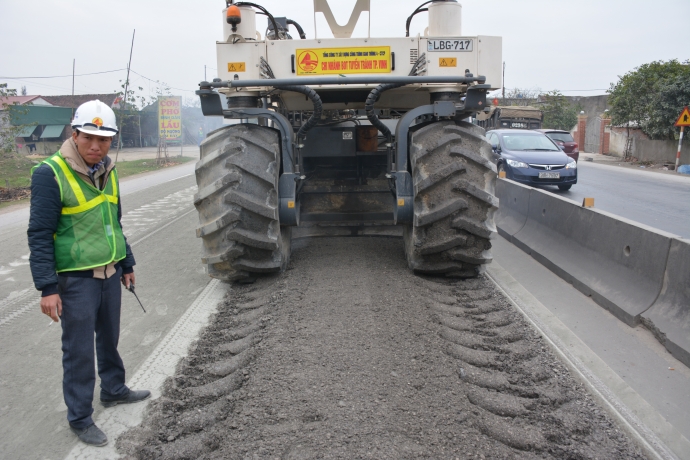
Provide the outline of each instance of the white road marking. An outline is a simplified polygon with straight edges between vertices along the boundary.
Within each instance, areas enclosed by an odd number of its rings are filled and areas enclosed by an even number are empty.
[[[15,303],[20,302],[31,296],[35,292],[30,288],[19,291],[14,291],[9,294],[6,298],[0,301],[0,314],[10,306]]]

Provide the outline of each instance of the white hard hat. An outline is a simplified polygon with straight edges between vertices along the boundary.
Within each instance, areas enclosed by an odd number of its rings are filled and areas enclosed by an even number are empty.
[[[111,108],[99,100],[93,100],[85,103],[78,107],[75,113],[74,119],[72,122],[72,128],[82,132],[99,136],[112,137],[118,133],[115,114]]]

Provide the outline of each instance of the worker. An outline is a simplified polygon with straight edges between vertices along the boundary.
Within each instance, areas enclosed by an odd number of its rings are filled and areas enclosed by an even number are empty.
[[[92,421],[95,380],[94,351],[94,334],[99,376],[101,380],[100,401],[106,407],[142,401],[151,396],[149,391],[134,391],[125,386],[125,369],[117,348],[120,330],[121,291],[120,282],[127,287],[135,283],[134,267],[135,261],[120,224],[121,216],[120,190],[115,165],[107,155],[113,138],[118,132],[115,114],[109,106],[97,100],[87,102],[80,106],[74,115],[72,136],[63,143],[59,151],[34,169],[31,181],[31,198],[29,230],[30,266],[35,286],[42,293],[40,310],[62,326],[63,396],[68,409],[67,418],[71,429],[83,443],[95,446],[107,445],[107,436]]]

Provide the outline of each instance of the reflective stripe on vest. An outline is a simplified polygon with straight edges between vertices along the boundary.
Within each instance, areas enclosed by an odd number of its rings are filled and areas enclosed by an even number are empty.
[[[79,177],[58,151],[57,153],[44,161],[53,171],[60,187],[61,201],[63,206],[55,238],[55,255],[57,272],[85,270],[103,266],[124,259],[126,255],[124,236],[117,220],[118,207],[118,179],[116,169],[111,170],[110,175],[104,177],[105,183],[104,189],[100,190]]]
[[[117,176],[115,170],[111,171],[115,178],[111,181],[113,190],[111,195],[102,194],[91,200],[87,201],[75,176],[70,168],[61,156],[56,155],[50,158],[60,167],[71,187],[79,203],[79,206],[69,207],[63,207],[62,214],[76,214],[84,212],[97,206],[106,200],[116,205],[118,204],[117,189]]]

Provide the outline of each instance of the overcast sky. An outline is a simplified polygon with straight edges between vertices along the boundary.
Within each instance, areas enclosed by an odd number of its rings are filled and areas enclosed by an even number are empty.
[[[29,95],[71,94],[72,59],[76,59],[75,94],[115,92],[126,75],[126,70],[90,76],[80,74],[126,69],[133,30],[136,29],[131,80],[133,87],[144,87],[143,96],[155,95],[155,80],[165,81],[175,94],[192,98],[207,65],[208,79],[214,78],[216,70],[215,41],[222,39],[222,11],[225,0],[127,0],[105,1],[41,0],[2,0],[0,82],[18,90],[25,85]],[[602,94],[617,77],[648,61],[673,59],[686,60],[690,58],[690,0],[460,0],[463,7],[463,35],[495,35],[503,37],[503,58],[506,63],[506,88],[557,89],[568,95]],[[371,35],[379,37],[404,37],[406,17],[424,0],[372,0]],[[286,16],[300,23],[310,39],[314,37],[313,1],[309,0],[254,0],[276,16]],[[330,0],[340,24],[346,23],[355,0]],[[423,12],[413,20],[411,34],[423,33],[428,16]],[[367,18],[364,14],[355,36],[365,36]],[[264,35],[266,19],[259,15],[259,30]],[[70,77],[36,79],[27,77],[64,76]],[[325,36],[319,26],[319,36]]]

